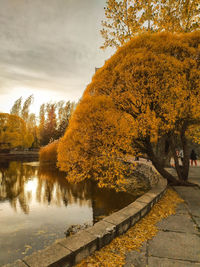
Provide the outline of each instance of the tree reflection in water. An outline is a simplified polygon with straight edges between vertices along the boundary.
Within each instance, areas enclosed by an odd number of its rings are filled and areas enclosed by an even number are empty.
[[[26,166],[26,167],[20,162],[13,162],[15,161],[4,164],[6,163],[1,163],[0,172],[1,181],[0,192],[0,201],[10,200],[9,201],[12,207],[16,212],[17,210],[17,201],[25,214],[29,213],[28,199],[29,201],[30,196],[29,194],[27,195],[24,189],[24,186],[27,181],[30,177],[34,176],[35,172],[35,170],[30,166]]]
[[[64,232],[70,227],[75,224],[81,225],[85,224],[90,225],[105,216],[116,210],[120,209],[134,200],[133,196],[123,193],[117,193],[112,190],[104,189],[99,189],[92,181],[75,184],[69,184],[65,178],[66,174],[60,172],[56,169],[47,165],[39,166],[39,163],[31,163],[15,161],[0,164],[0,226],[1,224],[0,233],[0,262],[4,264],[30,254],[51,244],[57,239],[64,237]],[[31,249],[27,250],[27,244]]]
[[[99,189],[94,182],[90,181],[77,184],[69,184],[65,178],[66,174],[61,172],[53,166],[47,165],[36,166],[31,164],[21,162],[13,161],[9,163],[4,163],[0,165],[0,201],[9,201],[13,209],[17,212],[17,206],[19,205],[22,211],[27,215],[30,211],[29,204],[35,202],[43,205],[64,206],[75,203],[81,206],[86,205],[92,207],[93,213],[93,220],[96,221],[96,217],[109,214],[113,211],[118,210],[131,202],[136,198],[131,195],[124,193],[117,193],[109,189]]]

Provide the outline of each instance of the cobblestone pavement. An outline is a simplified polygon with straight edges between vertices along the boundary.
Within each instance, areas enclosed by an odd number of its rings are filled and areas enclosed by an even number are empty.
[[[178,206],[176,214],[169,217],[163,220],[157,224],[159,231],[155,237],[144,244],[140,253],[135,251],[127,252],[125,267],[172,267],[200,267],[200,187],[190,187],[178,186],[173,189],[186,201]],[[190,181],[200,185],[200,167],[190,167]]]

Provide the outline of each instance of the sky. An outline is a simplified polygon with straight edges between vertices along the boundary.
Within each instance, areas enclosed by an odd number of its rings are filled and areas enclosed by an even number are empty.
[[[110,57],[113,51],[109,50],[104,51],[99,48],[103,42],[100,34],[101,24],[101,20],[104,19],[104,7],[107,0],[4,0],[0,0],[0,112],[9,112],[15,100],[22,96],[23,100],[32,94],[34,95],[34,102],[32,106],[31,111],[37,114],[39,110],[40,105],[49,101],[56,102],[60,100],[71,101],[78,101],[82,95],[86,87],[90,82],[95,71],[95,67],[102,67],[106,59]]]

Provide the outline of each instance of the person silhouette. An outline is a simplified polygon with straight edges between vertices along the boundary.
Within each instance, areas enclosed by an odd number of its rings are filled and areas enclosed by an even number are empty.
[[[193,161],[196,167],[197,165],[197,155],[194,150],[193,148],[190,155],[191,166],[193,166]]]

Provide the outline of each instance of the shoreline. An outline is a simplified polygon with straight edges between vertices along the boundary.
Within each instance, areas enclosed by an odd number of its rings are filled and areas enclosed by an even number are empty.
[[[9,160],[23,160],[21,159],[27,160],[31,159],[31,160],[35,159],[33,160],[39,160],[39,151],[12,151],[8,153],[0,153],[0,161]]]
[[[73,266],[78,263],[84,258],[88,256],[93,252],[101,248],[110,243],[113,239],[127,231],[132,226],[147,214],[158,200],[164,195],[167,187],[167,182],[160,176],[159,180],[151,189],[124,208],[106,217],[90,227],[80,231],[73,235],[61,239],[46,248],[42,250],[39,250],[30,255],[18,260],[11,264],[2,265],[6,267],[17,267],[15,266],[23,267],[27,266],[34,267],[38,266],[38,262],[42,267],[53,266]],[[153,169],[150,166],[150,168],[153,173]]]

